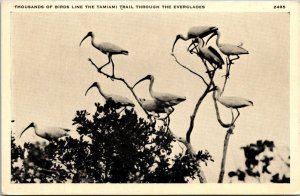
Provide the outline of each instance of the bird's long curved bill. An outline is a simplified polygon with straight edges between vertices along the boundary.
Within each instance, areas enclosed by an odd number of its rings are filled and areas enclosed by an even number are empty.
[[[179,38],[177,36],[175,40],[176,41],[174,41],[172,49],[172,53],[173,53],[175,45]]]
[[[208,43],[210,39],[216,35],[218,34],[215,32],[207,39],[206,44]],[[204,43],[203,44],[204,46]]]
[[[20,135],[20,139],[21,137],[25,131],[31,127],[30,125],[24,129]]]
[[[86,96],[88,92],[91,88],[95,87],[94,83],[93,85],[92,85],[86,90],[85,95]]]
[[[82,40],[80,43],[80,47],[81,46],[82,42],[88,37],[91,35],[87,34]]]
[[[135,88],[136,85],[141,82],[148,79],[147,75],[146,77],[145,77],[141,79],[137,82],[136,82],[132,88]]]

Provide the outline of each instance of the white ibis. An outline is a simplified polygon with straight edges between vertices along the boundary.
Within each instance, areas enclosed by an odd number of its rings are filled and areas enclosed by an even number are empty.
[[[221,52],[228,57],[229,64],[227,68],[227,72],[226,77],[228,77],[230,72],[230,64],[234,64],[231,62],[240,58],[239,55],[245,54],[249,54],[249,53],[246,49],[242,48],[242,42],[240,45],[228,44],[223,44],[219,43],[219,41],[221,34],[219,30],[218,30],[213,34],[216,34],[217,35],[216,44]],[[235,54],[236,58],[232,59],[230,59],[230,56]]]
[[[240,113],[238,109],[241,108],[249,106],[253,106],[254,105],[253,102],[243,98],[237,97],[225,96],[221,96],[221,90],[220,88],[216,86],[215,89],[217,91],[216,96],[216,100],[220,102],[220,103],[226,107],[231,109],[232,114],[233,114],[232,110],[235,109],[239,113],[233,122],[234,123],[237,119],[239,117]]]
[[[70,130],[68,129],[57,127],[50,127],[39,129],[39,128],[36,123],[32,122],[29,126],[24,129],[21,134],[20,137],[21,139],[22,134],[27,130],[30,128],[34,128],[35,133],[36,135],[49,141],[57,139],[61,137],[69,135]]]
[[[111,94],[107,94],[103,92],[98,82],[94,82],[87,90],[85,94],[86,97],[87,93],[91,88],[96,87],[99,91],[99,93],[106,99],[104,100],[108,100],[110,99],[116,103],[126,107],[128,106],[133,107],[136,105],[130,100],[128,98],[117,95]]]
[[[209,46],[208,47],[204,45],[204,41],[202,39],[198,38],[197,39],[198,44],[197,47],[197,52],[201,58],[207,60],[212,66],[213,64],[217,66],[217,68],[222,69],[222,64],[223,66],[224,62],[221,56],[213,47]]]
[[[91,38],[91,42],[92,46],[108,56],[108,62],[102,66],[98,68],[98,71],[101,71],[101,69],[110,63],[112,63],[112,77],[114,77],[114,63],[112,59],[112,55],[117,55],[119,54],[128,55],[128,51],[122,48],[111,43],[105,42],[98,43],[98,44],[94,42],[94,34],[93,32],[89,32],[82,40],[80,43],[81,46],[81,44],[86,38],[90,36]]]
[[[215,33],[218,29],[217,27],[209,26],[194,26],[189,29],[186,36],[184,36],[181,34],[177,35],[175,40],[173,44],[172,50],[172,54],[173,53],[176,42],[180,39],[187,41],[187,40],[197,38],[201,38],[201,39],[210,34],[212,34],[212,36],[208,38],[207,43],[215,34]]]
[[[164,113],[168,115],[170,115],[172,112],[173,111],[171,107],[162,106],[158,101],[154,100],[150,100],[140,99],[141,104],[144,109],[149,112],[153,112],[157,114],[157,117],[161,116],[160,115],[160,113]]]
[[[133,89],[136,85],[144,80],[150,80],[149,91],[152,98],[160,104],[158,105],[164,106],[171,107],[173,112],[174,108],[171,106],[174,106],[180,103],[181,102],[186,100],[186,97],[177,95],[175,95],[167,93],[160,93],[153,91],[154,76],[152,75],[147,75],[147,76],[143,78],[134,84]]]

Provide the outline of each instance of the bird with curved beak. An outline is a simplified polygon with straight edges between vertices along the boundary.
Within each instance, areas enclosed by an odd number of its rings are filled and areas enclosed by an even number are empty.
[[[233,120],[232,125],[236,121],[240,114],[240,113],[238,109],[241,108],[249,106],[253,106],[254,105],[252,101],[240,97],[222,96],[221,95],[221,91],[220,87],[216,86],[212,89],[216,91],[216,100],[226,107],[231,109],[232,117],[233,115],[233,109],[237,109],[236,110],[238,114],[237,117]]]
[[[174,41],[172,49],[172,53],[173,53],[176,42],[180,39],[186,41],[190,39],[193,39],[198,38],[202,39],[207,36],[207,35],[212,34],[208,39],[207,42],[216,34],[214,34],[218,29],[219,28],[212,26],[194,26],[189,29],[186,36],[182,35],[183,34],[178,34],[176,37],[175,41]],[[192,42],[188,48],[190,48],[191,45],[195,43]]]
[[[86,91],[85,96],[86,96],[88,92],[91,88],[96,87],[101,95],[106,99],[104,100],[108,100],[110,99],[116,103],[116,104],[120,104],[121,106],[128,107],[126,106],[134,107],[135,105],[132,101],[125,97],[124,97],[117,95],[111,94],[107,94],[103,91],[98,82],[94,82]]]
[[[141,79],[137,82],[135,84],[132,88],[133,88],[139,83],[145,80],[150,80],[149,89],[150,94],[153,99],[159,103],[159,105],[166,107],[171,107],[173,112],[174,110],[175,109],[171,106],[174,106],[186,100],[186,97],[172,94],[166,93],[161,93],[153,91],[154,76],[152,75],[147,75],[147,76]]]
[[[242,43],[238,45],[230,44],[224,44],[219,42],[219,40],[221,36],[221,34],[219,30],[218,29],[215,33],[214,31],[214,35],[217,35],[216,44],[221,52],[225,55],[226,55],[228,60],[227,69],[226,77],[229,77],[230,72],[231,64],[233,64],[233,61],[238,59],[240,58],[239,55],[245,54],[249,54],[249,52],[241,46],[243,45]],[[236,56],[236,58],[230,59],[230,56],[234,56],[232,55]]]
[[[141,104],[144,109],[148,112],[152,112],[158,115],[154,117],[160,117],[160,114],[165,114],[170,115],[172,112],[172,108],[167,106],[163,106],[159,104],[161,103],[155,100],[152,100],[140,99]]]
[[[20,139],[24,132],[30,128],[34,128],[35,134],[40,137],[49,141],[57,139],[61,137],[69,135],[70,130],[68,129],[57,127],[51,127],[39,129],[39,128],[36,123],[32,122],[24,129],[20,135]]]
[[[95,43],[94,40],[94,33],[92,32],[88,32],[88,34],[84,37],[80,43],[80,47],[82,43],[86,38],[91,37],[91,42],[92,46],[104,54],[108,56],[108,62],[100,67],[98,69],[99,73],[102,69],[102,68],[111,63],[112,65],[112,75],[113,79],[115,77],[114,72],[114,63],[111,56],[120,54],[127,55],[128,55],[129,52],[126,50],[118,46],[108,42]]]

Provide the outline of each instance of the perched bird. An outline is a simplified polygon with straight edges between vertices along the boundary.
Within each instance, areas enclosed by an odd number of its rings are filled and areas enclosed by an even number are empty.
[[[57,127],[51,127],[39,129],[39,128],[36,123],[32,122],[29,126],[24,129],[21,134],[20,137],[21,139],[22,134],[28,129],[32,127],[34,130],[36,135],[49,141],[51,140],[55,140],[61,137],[69,135],[70,130],[68,129]]]
[[[155,117],[160,117],[160,114],[164,113],[168,115],[170,115],[172,112],[173,111],[171,107],[167,107],[160,105],[160,103],[158,101],[154,100],[150,100],[140,99],[141,104],[144,109],[148,112],[152,112],[158,115]]]
[[[93,32],[89,32],[82,40],[80,43],[80,46],[84,40],[88,37],[91,37],[91,43],[93,47],[97,49],[103,53],[108,56],[108,62],[99,68],[98,69],[99,73],[101,70],[101,69],[110,63],[112,63],[112,76],[114,79],[114,63],[111,56],[120,54],[127,55],[128,55],[128,51],[122,48],[111,43],[105,42],[99,43],[95,43],[94,40],[94,34]]]
[[[216,100],[226,107],[231,109],[232,114],[233,114],[232,110],[235,108],[238,114],[234,121],[233,120],[233,124],[237,119],[239,117],[240,113],[238,109],[241,108],[249,106],[253,106],[254,105],[253,102],[243,98],[238,97],[222,96],[221,95],[221,90],[217,85],[214,90],[216,90],[217,91],[216,96]]]
[[[128,107],[126,106],[134,107],[135,105],[132,101],[125,97],[119,96],[120,95],[108,94],[104,93],[101,88],[98,82],[94,82],[87,90],[85,94],[85,96],[86,96],[88,92],[91,88],[96,87],[99,91],[99,93],[106,99],[104,100],[108,100],[110,99],[121,106],[123,106]]]
[[[143,78],[134,84],[133,89],[136,85],[144,80],[150,80],[149,91],[152,98],[160,105],[166,107],[171,107],[172,111],[175,109],[171,106],[174,106],[180,103],[181,102],[186,100],[186,97],[177,95],[175,95],[167,93],[160,93],[153,91],[154,76],[150,75],[147,75],[147,76]]]
[[[240,58],[239,55],[245,54],[249,54],[249,53],[246,49],[242,48],[242,42],[240,45],[228,44],[223,44],[219,43],[219,41],[221,34],[219,30],[218,30],[213,34],[217,35],[216,44],[221,52],[225,55],[226,55],[229,62],[228,65],[227,70],[226,77],[229,77],[230,69],[230,65],[233,64],[233,60],[236,60]],[[230,59],[230,55],[231,56],[234,55],[236,56],[236,58]]]
[[[184,36],[181,34],[177,35],[175,40],[173,44],[172,50],[172,54],[173,53],[176,42],[180,39],[186,41],[190,39],[199,38],[201,39],[210,34],[212,34],[212,35],[209,39],[208,37],[207,43],[215,34],[215,33],[218,29],[217,27],[209,26],[194,26],[189,29],[186,36]],[[191,46],[193,44],[192,42]]]
[[[201,58],[206,60],[212,65],[216,65],[217,68],[222,69],[222,64],[223,66],[224,62],[221,56],[213,47],[209,46],[204,46],[204,41],[202,39],[198,38],[197,39],[198,45],[196,46],[197,52],[196,52]],[[195,49],[193,48],[191,51],[192,51]]]

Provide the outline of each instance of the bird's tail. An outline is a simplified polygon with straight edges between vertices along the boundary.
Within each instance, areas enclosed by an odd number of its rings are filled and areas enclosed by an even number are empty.
[[[125,51],[121,51],[122,54],[127,55],[129,54],[129,52],[124,50]]]

